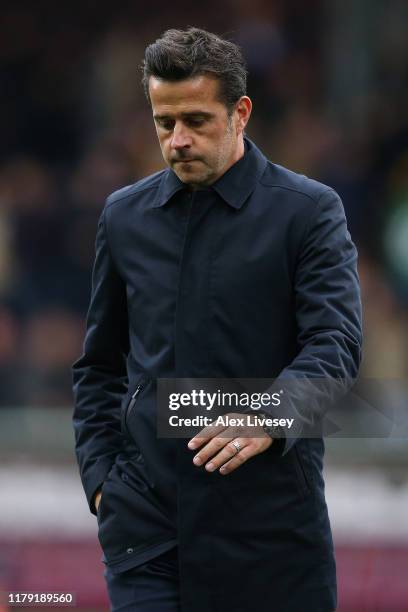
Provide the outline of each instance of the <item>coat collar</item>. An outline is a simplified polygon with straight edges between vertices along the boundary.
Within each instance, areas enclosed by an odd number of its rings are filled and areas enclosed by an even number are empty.
[[[208,188],[215,190],[222,199],[233,208],[239,209],[251,194],[265,169],[267,162],[265,157],[252,141],[244,137],[246,153],[214,183]],[[152,205],[154,207],[159,207],[165,205],[177,191],[188,188],[169,167],[163,174],[156,197]]]

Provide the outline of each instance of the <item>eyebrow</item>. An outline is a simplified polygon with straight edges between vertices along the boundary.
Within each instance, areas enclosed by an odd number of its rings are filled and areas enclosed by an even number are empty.
[[[209,119],[210,118],[214,117],[214,114],[206,111],[202,111],[198,110],[196,111],[192,111],[185,113],[181,113],[181,118],[186,118],[197,117],[197,116]],[[155,120],[170,119],[174,119],[174,116],[163,114],[165,115],[156,114],[153,116]]]

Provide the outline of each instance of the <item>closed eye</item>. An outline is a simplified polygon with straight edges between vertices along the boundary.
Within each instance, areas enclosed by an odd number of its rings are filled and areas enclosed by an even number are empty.
[[[213,116],[211,113],[202,113],[198,114],[186,114],[182,116],[181,121],[188,127],[193,128],[198,128],[202,127],[205,123],[211,120]],[[173,118],[164,116],[157,115],[153,117],[157,126],[165,130],[169,131],[174,129],[176,121]]]
[[[167,130],[171,130],[174,128],[175,122],[176,121],[168,119],[162,118],[155,118],[155,121],[158,126],[163,129]]]
[[[199,127],[203,125],[205,121],[204,118],[189,118],[185,120],[185,122],[186,124],[192,127]]]

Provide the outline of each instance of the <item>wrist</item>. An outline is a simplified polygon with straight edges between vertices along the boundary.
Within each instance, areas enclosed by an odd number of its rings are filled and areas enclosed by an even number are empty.
[[[260,423],[260,425],[266,434],[273,439],[280,439],[285,438],[285,433],[283,428],[279,425],[275,426],[273,425],[269,425],[265,423]],[[260,417],[263,419],[273,419],[272,415],[268,414],[268,413],[261,410],[256,411],[258,418]]]

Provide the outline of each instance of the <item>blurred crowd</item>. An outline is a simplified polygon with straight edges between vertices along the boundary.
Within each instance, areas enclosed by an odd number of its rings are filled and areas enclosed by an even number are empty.
[[[70,367],[81,351],[90,286],[97,221],[108,193],[163,167],[149,108],[139,83],[144,47],[168,28],[195,25],[226,35],[242,45],[249,67],[249,94],[255,103],[248,134],[271,160],[333,186],[343,199],[351,233],[359,248],[359,269],[363,289],[365,336],[363,375],[377,377],[403,378],[408,372],[408,126],[407,122],[408,44],[405,27],[408,5],[403,1],[356,2],[352,14],[337,1],[231,0],[221,5],[210,2],[206,10],[195,3],[157,3],[142,7],[135,3],[53,3],[41,0],[36,4],[4,2],[0,27],[0,85],[2,90],[0,164],[0,405],[68,406],[72,405]]]

